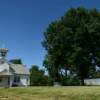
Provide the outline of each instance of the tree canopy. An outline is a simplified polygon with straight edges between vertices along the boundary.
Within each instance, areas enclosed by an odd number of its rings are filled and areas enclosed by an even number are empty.
[[[44,33],[44,38],[43,45],[47,52],[47,54],[44,60],[44,65],[47,69],[48,70],[50,75],[54,78],[54,82],[55,81],[61,82],[61,76],[67,77],[68,75],[68,71],[70,71],[70,73],[74,73],[74,75],[76,74],[80,79],[82,84],[84,85],[84,78],[90,77],[96,69],[97,68],[95,67],[100,65],[100,12],[99,12],[95,9],[88,10],[84,8],[80,7],[78,8],[72,8],[66,12],[64,16],[62,16],[59,20],[52,22],[51,23],[48,27]]]
[[[36,65],[32,65],[31,69],[30,70],[30,85],[33,86],[41,86],[52,85],[52,79],[48,76],[46,76],[43,69],[38,69],[40,68]]]
[[[9,61],[12,63],[15,64],[22,64],[22,60],[20,59],[13,59]]]

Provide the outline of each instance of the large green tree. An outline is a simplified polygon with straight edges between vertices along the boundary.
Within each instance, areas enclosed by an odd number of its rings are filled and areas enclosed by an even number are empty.
[[[95,9],[89,10],[79,7],[81,8],[75,8],[77,9],[72,8],[66,12],[64,16],[61,17],[58,21],[52,22],[44,33],[44,38],[43,45],[47,51],[47,54],[44,61],[44,65],[48,70],[51,75],[55,80],[60,82],[61,80],[61,73],[63,69],[63,71],[65,76],[67,77],[67,72],[69,69],[71,73],[72,72],[74,71],[80,78],[82,85],[84,85],[84,78],[86,78],[90,76],[91,75],[92,77],[92,74],[95,70],[95,66],[100,65],[100,12],[99,12]]]

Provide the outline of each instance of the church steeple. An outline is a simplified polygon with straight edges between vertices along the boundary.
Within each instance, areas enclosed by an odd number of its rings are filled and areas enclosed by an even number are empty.
[[[0,48],[0,59],[5,59],[8,51],[8,49],[4,48]]]

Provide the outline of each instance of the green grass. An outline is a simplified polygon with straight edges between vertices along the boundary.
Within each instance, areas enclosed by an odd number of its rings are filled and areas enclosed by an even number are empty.
[[[100,100],[100,86],[91,86],[81,87],[83,86],[75,87],[77,86],[73,87],[75,86],[69,87],[69,86],[67,87],[32,87],[24,88],[26,87],[20,88],[0,88],[0,100]]]

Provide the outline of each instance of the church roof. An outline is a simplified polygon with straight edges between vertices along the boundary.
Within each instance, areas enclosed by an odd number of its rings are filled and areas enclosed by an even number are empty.
[[[7,63],[0,63],[0,75],[12,75],[9,71],[9,64]]]
[[[13,74],[12,73],[6,70],[5,70],[1,72],[0,71],[0,75],[8,76]]]
[[[13,70],[15,74],[22,74],[29,75],[30,74],[29,70],[25,65],[19,64],[10,64],[11,69]]]

